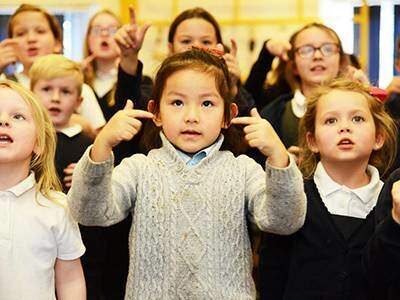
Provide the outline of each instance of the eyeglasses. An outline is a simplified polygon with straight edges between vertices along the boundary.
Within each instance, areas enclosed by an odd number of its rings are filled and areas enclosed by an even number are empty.
[[[108,35],[112,36],[113,35],[117,32],[118,29],[119,28],[114,26],[110,27],[92,26],[94,27],[91,27],[90,33],[96,36],[99,36],[103,34],[103,32]]]
[[[324,57],[328,57],[333,55],[339,52],[339,47],[337,44],[333,43],[325,43],[320,46],[321,47],[316,47],[312,45],[307,44],[299,47],[295,49],[295,51],[300,57],[305,58],[309,58],[313,57],[316,51],[319,50]]]

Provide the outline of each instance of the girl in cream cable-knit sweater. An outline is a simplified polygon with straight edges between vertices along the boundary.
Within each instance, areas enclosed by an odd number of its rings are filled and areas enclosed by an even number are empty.
[[[231,102],[229,74],[223,59],[204,50],[195,49],[166,58],[156,76],[154,99],[149,102],[149,112],[133,109],[132,101],[128,101],[125,109],[117,113],[101,132],[76,167],[69,199],[71,210],[76,219],[84,225],[108,226],[117,223],[132,212],[133,218],[130,239],[130,265],[125,299],[255,299],[255,289],[251,274],[252,267],[251,250],[246,221],[247,217],[262,230],[280,234],[291,234],[300,228],[304,221],[306,204],[302,177],[293,159],[289,157],[282,143],[268,122],[260,118],[255,109],[249,117],[234,118],[237,113],[237,106]],[[151,119],[161,132],[156,135],[162,146],[149,152],[147,156],[137,154],[125,160],[113,170],[112,148],[123,140],[130,140],[141,128],[141,119]],[[258,148],[268,158],[265,171],[253,160],[243,155],[236,157],[229,150],[222,150],[226,141],[221,129],[228,138],[231,124],[244,125],[245,138],[250,146]]]

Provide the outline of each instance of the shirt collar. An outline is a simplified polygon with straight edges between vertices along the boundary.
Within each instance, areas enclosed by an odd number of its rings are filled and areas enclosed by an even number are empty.
[[[176,148],[176,150],[178,154],[186,164],[191,165],[195,165],[200,162],[203,158],[207,157],[214,148],[215,147],[220,147],[224,139],[218,138],[215,142],[206,148],[199,151],[193,155],[191,156],[187,154]]]
[[[29,190],[34,186],[36,182],[34,172],[31,171],[28,177],[27,177],[16,185],[6,190],[12,193],[17,197],[21,196],[24,193]]]
[[[30,89],[30,78],[24,74],[22,73],[17,73],[13,75],[16,77],[16,78],[18,82],[19,83],[25,87],[25,88]]]
[[[82,132],[82,127],[80,126],[82,125],[76,124],[65,128],[63,128],[59,130],[58,131],[64,134],[70,138],[71,138],[77,135]]]
[[[306,103],[306,98],[302,93],[301,91],[297,89],[294,94],[294,96],[291,101],[291,104],[293,112],[296,117],[301,118],[303,117],[306,111],[307,106]]]
[[[337,183],[328,175],[321,162],[319,162],[315,171],[314,176],[314,181],[322,197],[326,197],[336,192],[341,190],[345,190],[354,193],[363,203],[367,203],[374,199],[376,195],[375,191],[380,190],[383,184],[379,176],[379,172],[376,168],[371,165],[368,165],[367,170],[371,177],[370,182],[366,185],[362,187],[355,189],[348,188],[347,186],[341,185]]]

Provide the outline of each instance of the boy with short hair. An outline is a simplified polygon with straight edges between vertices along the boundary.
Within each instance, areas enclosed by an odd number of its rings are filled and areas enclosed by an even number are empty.
[[[37,58],[30,69],[31,89],[39,98],[47,110],[57,133],[57,141],[55,161],[57,173],[62,185],[64,192],[67,192],[71,185],[72,174],[75,164],[80,158],[92,141],[82,130],[81,125],[71,122],[71,116],[79,106],[82,100],[81,93],[83,82],[83,76],[79,64],[61,55],[52,54]],[[87,227],[79,224],[83,241],[86,247],[86,254],[81,258],[85,276],[88,299],[99,299],[100,297],[98,290],[102,284],[101,277],[105,254],[104,255],[103,238],[104,232],[103,228],[97,227]]]
[[[59,178],[62,183],[64,192],[67,192],[71,184],[71,178],[74,165],[79,159],[87,148],[93,141],[82,132],[82,126],[71,123],[71,117],[82,102],[81,92],[83,83],[83,76],[79,64],[61,55],[52,54],[37,58],[30,70],[31,90],[39,97],[46,108],[50,116],[57,133],[56,167]]]

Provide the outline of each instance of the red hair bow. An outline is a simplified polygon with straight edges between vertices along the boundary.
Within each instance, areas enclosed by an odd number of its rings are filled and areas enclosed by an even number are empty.
[[[371,86],[369,89],[369,94],[376,98],[381,102],[385,102],[386,98],[387,98],[388,94],[385,90],[377,87]]]

